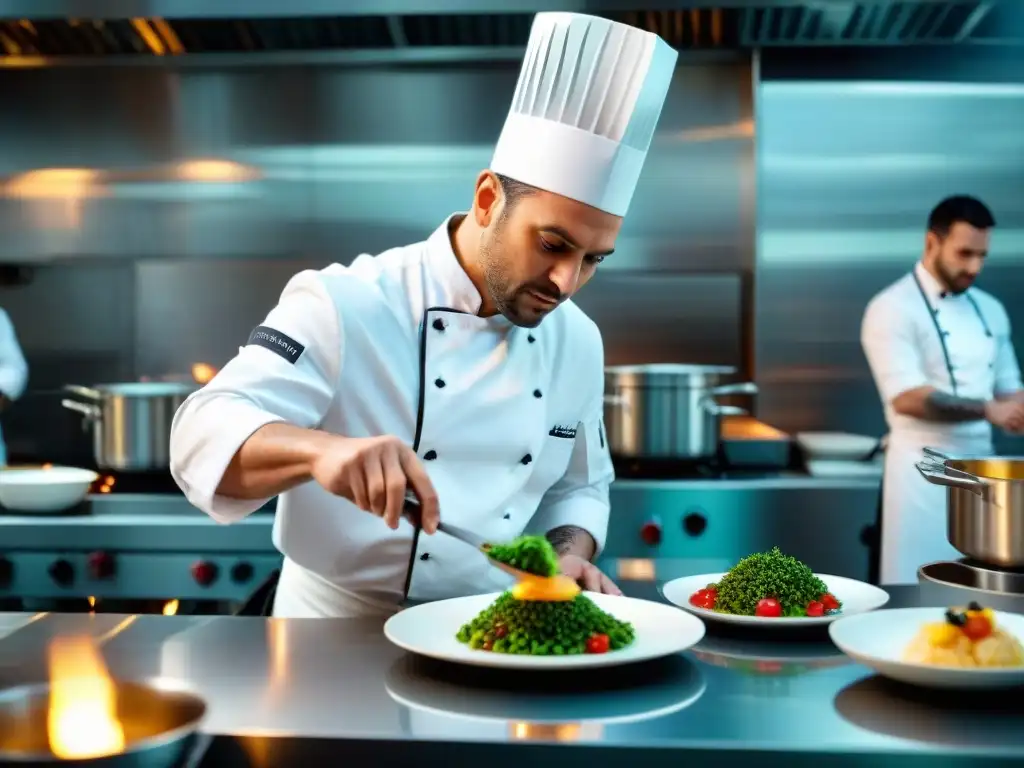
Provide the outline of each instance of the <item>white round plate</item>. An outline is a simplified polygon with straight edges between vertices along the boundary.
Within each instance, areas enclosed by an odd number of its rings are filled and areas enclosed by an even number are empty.
[[[691,595],[711,583],[716,583],[724,577],[725,573],[691,576],[673,580],[665,584],[662,589],[664,597],[670,602],[706,621],[734,624],[755,625],[760,628],[786,628],[827,625],[844,616],[866,613],[882,607],[889,601],[889,594],[883,590],[870,584],[843,577],[823,574],[814,574],[825,583],[828,589],[842,604],[841,613],[829,616],[815,617],[784,617],[772,618],[732,615],[695,607],[688,602]]]
[[[904,683],[930,688],[957,689],[997,689],[1024,685],[1024,667],[1010,668],[961,668],[912,663],[903,660],[904,651],[924,624],[944,620],[945,608],[909,608],[888,610],[872,614],[844,617],[829,626],[829,634],[836,646],[854,660],[872,669],[881,676]],[[996,625],[1024,641],[1024,615],[996,611]]]
[[[600,723],[606,725],[632,723],[669,715],[690,706],[700,698],[706,689],[706,681],[699,666],[683,656],[677,656],[638,678],[632,670],[623,670],[629,677],[628,687],[608,669],[600,678],[583,671],[594,684],[582,688],[571,686],[541,691],[510,689],[506,686],[476,686],[463,669],[459,678],[427,675],[416,672],[416,658],[407,656],[391,667],[385,677],[385,690],[397,703],[426,713],[487,722],[521,722],[551,724],[570,723]],[[607,690],[602,690],[602,684],[607,677],[613,679]],[[515,671],[491,674],[516,675]]]
[[[384,627],[385,637],[395,645],[412,653],[452,662],[484,667],[526,669],[563,669],[612,666],[638,662],[668,656],[687,650],[701,640],[706,632],[702,621],[671,606],[645,600],[591,593],[586,594],[598,607],[634,627],[637,639],[627,648],[602,654],[586,654],[566,656],[537,656],[513,655],[472,649],[457,640],[455,636],[459,629],[498,598],[501,592],[425,603],[402,611],[388,619]]]

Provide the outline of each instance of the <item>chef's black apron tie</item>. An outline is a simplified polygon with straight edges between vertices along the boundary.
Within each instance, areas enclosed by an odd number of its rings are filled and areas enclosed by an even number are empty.
[[[946,341],[949,332],[944,330],[938,320],[938,310],[932,306],[916,272],[911,272],[911,276],[927,309],[938,337],[947,371],[949,375],[953,395],[958,397],[958,387],[951,358]],[[869,548],[871,555],[870,582],[877,584],[880,580],[881,547],[882,537],[882,515],[885,479],[883,471],[876,512],[876,519],[874,527],[876,535],[870,538]],[[964,295],[971,305],[982,327],[987,338],[992,338],[993,334],[977,302],[968,290]]]

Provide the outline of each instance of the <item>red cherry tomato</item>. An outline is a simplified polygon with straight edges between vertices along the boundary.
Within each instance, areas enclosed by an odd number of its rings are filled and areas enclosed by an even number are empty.
[[[694,593],[689,600],[690,604],[696,607],[708,610],[714,609],[717,597],[717,595],[713,590],[707,589],[701,589]]]
[[[993,629],[992,624],[986,616],[979,614],[968,614],[965,623],[961,628],[962,632],[972,641],[977,642],[992,634]]]
[[[839,601],[830,593],[824,593],[819,599],[826,611],[838,610],[840,606]]]
[[[602,654],[608,652],[610,645],[609,637],[604,634],[596,634],[587,639],[586,648],[587,653],[596,654]]]
[[[782,607],[780,602],[774,598],[763,598],[757,604],[755,612],[755,616],[768,618],[769,617],[780,617],[782,613]]]
[[[806,608],[806,617],[820,617],[824,615],[825,607],[822,602],[816,601],[811,601]]]

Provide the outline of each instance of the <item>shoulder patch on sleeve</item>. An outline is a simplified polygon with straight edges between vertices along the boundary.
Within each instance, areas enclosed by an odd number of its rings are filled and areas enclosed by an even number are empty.
[[[262,347],[278,355],[290,363],[295,364],[301,356],[305,349],[304,345],[278,330],[265,326],[257,326],[252,332],[247,342],[247,346],[257,346]]]

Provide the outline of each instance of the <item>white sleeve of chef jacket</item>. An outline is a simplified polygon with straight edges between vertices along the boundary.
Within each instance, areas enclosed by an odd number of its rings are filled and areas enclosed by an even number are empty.
[[[285,422],[302,428],[318,427],[334,397],[342,355],[342,332],[337,310],[317,271],[305,271],[292,278],[285,288],[277,305],[260,325],[303,345],[303,349],[293,363],[287,356],[250,343],[219,371],[213,380],[186,400],[173,419],[170,449],[172,474],[190,502],[220,522],[234,522],[262,507],[269,499],[239,500],[217,495],[216,490],[229,463],[246,440],[258,429],[272,422]]]
[[[571,526],[582,528],[592,536],[596,545],[595,557],[602,551],[606,540],[610,511],[609,488],[614,478],[614,472],[606,441],[603,420],[603,355],[593,374],[594,380],[599,383],[596,396],[590,400],[584,420],[578,425],[573,451],[565,475],[543,496],[537,512],[527,528],[533,533],[544,534],[558,527]]]
[[[27,384],[28,376],[28,366],[17,338],[15,330],[6,312],[0,308],[0,393],[6,396],[10,400],[16,400],[22,395]]]
[[[900,309],[891,295],[872,300],[865,311],[861,332],[861,342],[877,387],[884,403],[889,403],[900,394],[929,384],[920,349],[911,322]]]
[[[1004,308],[1000,306],[1003,317],[1001,328],[996,330],[995,337],[997,348],[994,369],[995,376],[994,389],[995,394],[1002,396],[1014,394],[1023,389],[1021,373],[1017,356],[1014,349],[1011,324]]]

